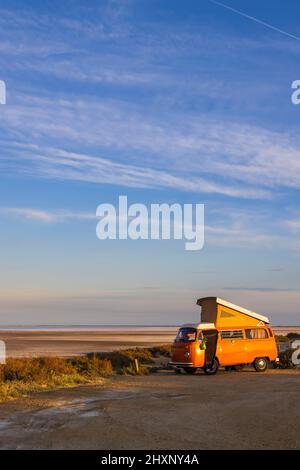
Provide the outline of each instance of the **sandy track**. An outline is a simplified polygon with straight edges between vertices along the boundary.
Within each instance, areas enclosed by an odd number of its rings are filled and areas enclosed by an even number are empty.
[[[219,372],[216,376],[208,377],[201,374],[195,376],[179,375],[168,372],[140,377],[116,377],[105,382],[104,386],[89,386],[35,394],[31,397],[0,405],[0,448],[5,449],[150,449],[229,449],[293,449],[300,448],[300,407],[299,403],[300,381],[300,371],[270,371],[264,374],[252,372]]]

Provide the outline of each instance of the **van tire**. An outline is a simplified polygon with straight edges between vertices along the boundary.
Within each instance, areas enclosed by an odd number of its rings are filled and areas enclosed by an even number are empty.
[[[256,358],[254,362],[254,367],[257,372],[265,372],[268,366],[268,362],[267,359],[263,357],[264,358]]]
[[[217,373],[219,366],[218,360],[215,357],[213,361],[212,367],[207,367],[205,364],[203,371],[204,369],[204,373],[208,375],[213,375]]]
[[[196,373],[197,369],[198,368],[194,368],[190,367],[188,368],[184,368],[184,370],[187,374],[191,375]]]

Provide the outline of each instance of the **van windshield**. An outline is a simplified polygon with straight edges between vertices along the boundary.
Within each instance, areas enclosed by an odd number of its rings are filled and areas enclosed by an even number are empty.
[[[196,340],[196,334],[197,330],[193,328],[181,328],[178,332],[178,333],[175,340],[177,342],[191,342]]]

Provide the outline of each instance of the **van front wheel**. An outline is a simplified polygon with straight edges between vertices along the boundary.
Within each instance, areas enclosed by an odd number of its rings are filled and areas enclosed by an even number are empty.
[[[213,375],[217,373],[219,366],[218,362],[216,358],[215,357],[211,366],[204,366],[204,370],[205,374],[209,375]]]
[[[254,367],[257,372],[263,372],[267,369],[268,363],[266,358],[256,358],[254,362]]]

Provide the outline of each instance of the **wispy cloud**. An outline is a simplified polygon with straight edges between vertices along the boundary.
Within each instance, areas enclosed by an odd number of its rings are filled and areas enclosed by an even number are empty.
[[[229,119],[222,106],[230,101],[230,108],[259,105],[260,97],[266,103],[266,96],[273,96],[275,84],[258,80],[244,92],[244,78],[236,74],[226,80],[226,73],[215,78],[215,71],[203,73],[202,65],[216,67],[211,57],[217,52],[222,57],[235,61],[246,48],[252,51],[270,47],[274,43],[257,39],[234,36],[215,31],[202,24],[200,28],[184,28],[163,23],[164,27],[144,20],[142,27],[129,21],[132,4],[126,2],[122,7],[104,2],[95,15],[82,16],[82,9],[77,5],[75,14],[61,17],[24,11],[19,15],[9,9],[1,10],[0,21],[3,37],[0,48],[4,56],[3,69],[16,75],[28,73],[29,83],[36,76],[48,83],[54,80],[51,92],[26,89],[23,83],[15,88],[9,99],[9,105],[1,110],[0,134],[1,172],[20,172],[27,175],[142,188],[171,188],[182,191],[215,194],[255,199],[265,199],[281,193],[282,189],[300,187],[299,138],[291,133],[275,131],[254,124],[246,125],[236,116]],[[207,102],[221,113],[214,113],[214,118],[200,107]],[[189,62],[188,75],[183,66],[188,55]],[[11,54],[18,56],[18,60],[6,61]],[[86,84],[77,94],[78,82]],[[141,92],[136,98],[137,86]],[[239,93],[241,82],[243,90]]]
[[[93,183],[110,184],[121,186],[139,188],[149,188],[174,189],[187,192],[200,193],[221,194],[232,197],[253,198],[269,198],[270,194],[267,190],[251,188],[241,188],[235,185],[216,183],[200,176],[189,176],[186,171],[186,176],[177,171],[171,170],[167,171],[159,170],[149,167],[118,163],[106,158],[72,152],[68,152],[60,149],[43,149],[27,152],[25,150],[21,152],[21,159],[18,163],[15,169],[28,175],[59,179],[78,181],[84,181]]]
[[[254,250],[258,249],[262,249],[270,251],[275,250],[279,253],[290,251],[298,254],[300,250],[300,244],[293,231],[292,232],[287,224],[282,222],[282,216],[279,210],[278,215],[265,209],[256,207],[252,205],[240,209],[228,204],[225,206],[219,204],[214,207],[210,207],[209,213],[209,217],[206,218],[205,233],[206,245],[211,246],[230,247]],[[275,267],[266,270],[275,272],[283,271],[283,268]]]
[[[285,221],[284,224],[291,232],[295,233],[299,233],[300,231],[300,214],[299,214],[295,216],[295,217]]]
[[[223,287],[223,290],[228,291],[243,291],[247,292],[268,293],[275,293],[294,292],[299,292],[298,290],[289,288],[283,288],[263,287],[245,287],[237,286],[235,287]]]
[[[6,106],[1,120],[0,131],[7,136],[1,140],[0,146],[3,150],[0,164],[3,172],[12,167],[14,172],[22,169],[27,172],[45,176],[139,187],[158,187],[175,188],[194,192],[215,193],[248,198],[265,198],[281,188],[298,188],[300,183],[299,141],[297,136],[273,131],[255,126],[207,118],[203,114],[195,116],[181,112],[174,116],[168,111],[144,114],[142,109],[119,100],[85,101],[79,99],[72,101],[56,98],[52,100],[21,95],[15,105]],[[86,153],[67,150],[79,146],[87,149]],[[51,141],[52,147],[45,142]]]
[[[83,212],[73,212],[62,210],[53,211],[49,211],[31,208],[21,208],[11,207],[9,208],[0,208],[0,214],[36,221],[47,224],[51,223],[62,222],[72,220],[96,220],[95,214]]]
[[[296,252],[300,252],[300,243],[290,234],[288,230],[280,235],[276,233],[276,225],[268,223],[266,227],[262,222],[264,217],[264,212],[254,214],[248,211],[244,211],[243,217],[239,217],[240,212],[232,210],[226,213],[224,219],[219,217],[214,222],[213,210],[210,214],[209,220],[205,225],[205,245],[211,247],[213,246],[222,247],[246,248],[251,250],[256,249],[263,249],[272,250],[275,248],[282,250],[288,249]],[[96,209],[95,213],[72,210],[58,209],[46,210],[38,208],[20,207],[0,207],[0,216],[12,217],[18,219],[36,222],[48,225],[52,224],[72,222],[72,221],[85,222],[92,221],[97,222]],[[279,268],[273,268],[268,271],[283,271]],[[209,270],[202,273],[217,273]],[[151,223],[150,217],[146,222]]]

